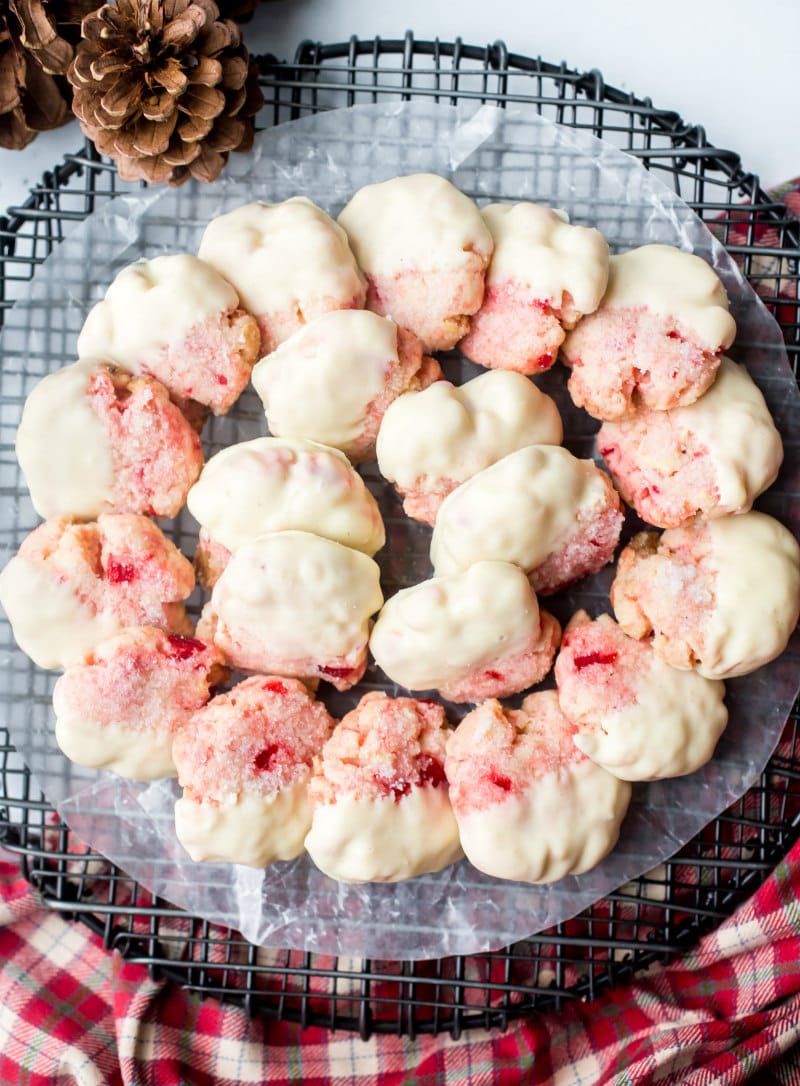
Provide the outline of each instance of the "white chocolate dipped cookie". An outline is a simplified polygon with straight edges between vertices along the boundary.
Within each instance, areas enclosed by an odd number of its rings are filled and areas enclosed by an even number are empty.
[[[277,436],[309,439],[341,450],[353,461],[371,460],[375,455],[375,442],[384,413],[391,402],[405,391],[424,388],[442,376],[437,362],[423,355],[417,338],[389,320],[364,310],[333,312],[319,318],[258,363],[253,372],[253,384],[263,404],[270,432]]]
[[[370,618],[383,604],[377,564],[363,553],[303,531],[280,531],[260,536],[236,549],[214,587],[211,598],[198,625],[198,633],[221,648],[229,663],[240,670],[269,672],[315,682],[323,678],[341,690],[348,689],[360,680],[366,665]]]
[[[630,639],[607,613],[592,621],[584,611],[576,613],[566,627],[555,668],[561,710],[576,727],[574,742],[590,759],[624,781],[645,781],[682,776],[695,771],[710,760],[728,719],[722,682],[704,677],[694,671],[677,670],[666,663],[655,653],[649,641]]]
[[[651,637],[654,651],[675,668],[694,668],[705,677],[721,679],[748,674],[780,655],[787,644],[800,616],[800,547],[788,529],[768,515],[753,511],[706,522],[698,518],[661,534],[644,532],[635,536],[620,556],[610,597],[618,623],[628,635],[637,638]]]
[[[437,577],[461,571],[478,561],[490,559],[514,563],[528,573],[537,592],[547,595],[601,568],[611,560],[624,521],[620,500],[609,479],[591,460],[579,460],[562,447],[537,445],[518,450],[476,475],[452,492],[440,506],[431,542],[431,559]]]
[[[459,386],[440,380],[421,392],[408,392],[399,397],[388,407],[380,427],[376,447],[379,469],[404,497],[404,512],[413,518],[432,524],[445,497],[460,484],[517,449],[534,444],[560,444],[563,434],[561,418],[553,400],[520,374],[496,371],[480,375]]]
[[[332,878],[347,882],[392,882],[439,870],[463,857],[443,767],[446,742],[451,732],[441,705],[407,698],[389,698],[384,693],[370,692],[340,721],[316,762],[309,791],[313,812],[312,825],[304,845],[317,867]]]
[[[159,382],[150,377],[134,377],[119,368],[102,363],[78,362],[46,376],[36,385],[26,400],[16,439],[16,451],[36,510],[42,517],[71,516],[89,520],[107,512],[175,516],[185,503],[187,493],[202,469],[203,456],[200,438]]]
[[[102,514],[97,521],[78,525],[68,518],[56,518],[43,523],[23,540],[18,552],[0,573],[0,599],[20,648],[40,667],[60,669],[79,664],[100,644],[130,626],[154,626],[174,635],[192,632],[182,601],[194,590],[195,578],[191,565],[150,519],[132,514]]]
[[[91,310],[78,337],[78,358],[107,360],[133,373],[153,376],[163,383],[178,403],[194,401],[221,415],[228,411],[248,383],[259,345],[258,329],[253,318],[240,307],[239,297],[233,286],[210,266],[191,254],[172,254],[138,261],[120,270],[104,296]]]
[[[56,717],[55,738],[61,750],[75,763],[92,768],[106,768],[128,779],[146,780],[176,776],[171,750],[175,736],[192,714],[210,700],[210,689],[226,680],[228,673],[221,654],[214,646],[195,638],[168,634],[153,627],[129,627],[116,637],[102,643],[83,664],[69,668],[58,680],[53,691],[53,705]]]
[[[261,355],[267,355],[307,324],[329,311],[364,308],[366,288],[343,229],[309,199],[297,196],[276,204],[258,202],[245,205],[214,218],[205,229],[198,254],[235,286],[243,304],[257,320],[261,335]]]
[[[371,634],[370,647],[376,661],[390,679],[413,691],[436,690],[446,699],[457,702],[476,701],[489,697],[504,697],[525,690],[543,679],[551,667],[560,636],[559,623],[540,608],[526,575],[516,566],[503,562],[486,561],[476,563],[463,573],[426,581],[397,593],[384,605]]]
[[[183,795],[175,804],[176,837],[195,862],[227,862],[262,868],[276,861],[293,859],[300,854],[312,817],[307,793],[312,765],[330,734],[334,721],[323,705],[314,699],[300,681],[259,674],[243,681],[193,714],[177,734],[172,751]]]
[[[479,309],[483,298],[485,273],[492,253],[492,236],[475,204],[446,179],[434,174],[423,173],[399,177],[359,189],[337,218],[347,233],[358,263],[368,279],[367,308],[392,319],[418,336],[425,350],[446,350],[454,347],[468,329],[469,317]]]
[[[755,499],[775,481],[783,459],[783,443],[762,395],[745,368],[723,356],[715,383],[701,398],[690,405],[662,412],[642,410],[631,418],[615,423],[604,423],[597,436],[597,445],[623,498],[634,507],[642,519],[661,528],[675,527],[698,513],[707,519],[749,511]]]
[[[613,421],[633,415],[639,407],[664,410],[695,402],[714,381],[722,352],[732,344],[736,329],[724,287],[713,269],[701,258],[669,245],[647,245],[611,258],[608,289],[600,307],[569,334],[562,347],[562,358],[572,370],[568,385],[573,401],[596,418]]]
[[[539,373],[553,366],[566,333],[584,315],[595,312],[607,287],[609,254],[607,241],[597,229],[571,225],[564,213],[535,203],[490,204],[480,211],[493,236],[494,250],[486,278],[483,305],[471,319],[469,331],[458,347],[468,358],[483,366],[529,374]]]
[[[561,712],[555,690],[529,694],[519,710],[506,709],[496,700],[485,701],[466,716],[448,741],[445,769],[464,854],[476,868],[494,877],[541,884],[589,871],[615,846],[630,800],[631,788],[586,757],[573,743],[574,727]]]
[[[203,529],[196,561],[199,570],[215,570],[214,575],[201,575],[204,584],[211,588],[231,552],[260,535],[281,530],[307,531],[340,543],[371,556],[385,544],[385,531],[377,503],[345,456],[337,450],[305,440],[265,437],[229,446],[210,459],[188,496],[188,507]]]

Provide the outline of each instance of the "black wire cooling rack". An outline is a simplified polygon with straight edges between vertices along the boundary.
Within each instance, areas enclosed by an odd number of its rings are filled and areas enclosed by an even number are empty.
[[[535,1010],[558,1009],[567,999],[588,998],[650,964],[669,960],[727,917],[754,892],[795,841],[800,827],[800,706],[795,706],[777,751],[754,788],[669,861],[563,924],[497,953],[417,963],[343,959],[302,952],[254,948],[235,933],[192,917],[153,897],[129,877],[77,842],[37,789],[0,722],[0,843],[21,858],[23,872],[52,908],[83,921],[128,959],[145,964],[154,977],[172,979],[197,992],[242,1004],[253,1014],[348,1031],[408,1034],[499,1027]],[[799,270],[800,225],[762,191],[757,178],[743,170],[737,154],[711,146],[703,129],[605,84],[598,70],[585,73],[510,53],[502,42],[485,47],[415,40],[410,33],[402,40],[357,40],[335,45],[301,44],[292,64],[260,57],[261,82],[267,102],[260,118],[267,126],[320,110],[363,103],[426,97],[452,105],[467,101],[532,104],[547,118],[600,136],[634,155],[672,187],[718,235],[782,325],[795,376],[800,352]],[[116,170],[88,145],[44,176],[25,202],[0,219],[0,319],[70,223],[84,218],[116,193]],[[0,456],[13,456],[13,420],[0,407]]]

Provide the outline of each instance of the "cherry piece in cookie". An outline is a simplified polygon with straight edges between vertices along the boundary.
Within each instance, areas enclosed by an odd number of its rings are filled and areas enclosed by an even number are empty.
[[[680,671],[668,665],[655,653],[649,641],[630,639],[609,615],[601,615],[594,621],[583,611],[576,613],[565,630],[555,669],[561,711],[576,725],[575,743],[589,758],[619,778],[630,781],[663,779],[692,773],[710,760],[728,719],[722,682],[704,678],[695,671]]]
[[[192,630],[182,602],[192,593],[195,581],[192,565],[149,518],[130,514],[102,514],[96,522],[80,524],[63,517],[47,521],[25,538],[18,552],[0,574],[0,598],[19,645],[40,668],[65,668],[80,662],[101,643],[129,626],[151,625],[170,633],[186,634]]]
[[[314,816],[305,846],[315,864],[330,877],[346,882],[392,882],[439,870],[462,857],[457,830],[450,804],[444,771],[445,745],[450,732],[442,707],[432,702],[403,698],[389,698],[385,693],[370,692],[338,724],[316,763],[309,792]]]
[[[231,665],[244,671],[264,671],[296,677],[314,683],[323,678],[342,691],[358,683],[366,666],[369,619],[382,605],[378,565],[364,554],[307,532],[285,531],[263,535],[237,549],[218,579],[197,631],[220,647]]]
[[[295,679],[260,675],[249,678],[195,712],[174,739],[173,755],[183,793],[175,807],[176,837],[194,861],[227,862],[262,868],[276,861],[293,859],[303,851],[303,841],[311,822],[308,787],[313,759],[319,755],[335,723],[323,705],[314,699],[304,685]]]
[[[569,224],[565,213],[532,203],[490,204],[480,211],[493,236],[494,246],[482,307],[471,319],[469,332],[458,347],[471,360],[485,367],[510,370],[530,375],[547,371],[555,362],[566,331],[574,327],[583,315],[594,312],[603,297],[608,279],[608,244],[598,230]]]
[[[603,424],[597,436],[597,445],[623,498],[633,506],[642,519],[661,528],[675,527],[699,513],[707,520],[749,510],[755,499],[775,481],[783,458],[783,444],[762,395],[744,368],[723,356],[715,383],[702,397],[691,405],[661,412],[644,410],[621,422]]]
[[[748,674],[780,655],[796,625],[800,611],[800,547],[790,532],[775,519],[757,511],[706,522],[698,518],[661,534],[644,532],[636,535],[620,555],[610,597],[618,623],[630,637],[651,638],[654,651],[671,666],[684,669],[693,668],[706,677],[719,679]]]
[[[84,664],[69,668],[57,681],[53,694],[58,746],[74,763],[94,768],[106,768],[133,780],[176,776],[172,755],[173,738],[194,712],[209,701],[210,689],[226,681],[227,673],[221,653],[213,646],[196,638],[165,633],[154,627],[131,627],[97,647]]]
[[[199,475],[204,459],[198,435],[160,383],[151,377],[134,377],[125,371],[104,363],[80,362],[52,373],[37,384],[25,403],[16,440],[17,455],[30,490],[33,504],[42,517],[69,516],[90,519],[106,512],[141,513],[167,517],[176,515],[185,503],[187,492]]]
[[[515,563],[528,574],[538,594],[549,594],[605,566],[613,557],[623,522],[622,504],[610,480],[591,460],[579,460],[562,447],[537,445],[518,450],[468,480],[447,497],[439,510],[431,541],[431,558],[437,577],[465,570],[479,560],[496,560]]]
[[[303,327],[331,310],[364,308],[366,288],[344,231],[318,207],[305,197],[293,197],[281,203],[271,204],[260,202],[244,205],[213,219],[206,227],[198,254],[236,287],[242,303],[258,322],[261,338],[261,356],[269,354]]]
[[[188,508],[201,525],[200,542],[195,561],[202,583],[211,589],[234,549],[264,533],[283,530],[303,530],[336,541],[371,556],[384,545],[385,533],[378,505],[342,452],[309,441],[267,437],[232,445],[211,458],[188,497]]]
[[[403,392],[425,388],[442,376],[438,363],[424,355],[416,337],[390,321],[367,311],[342,311],[325,315],[284,343],[280,348],[260,361],[253,372],[253,384],[263,404],[270,433],[287,438],[306,438],[340,450],[355,462],[374,459],[377,434],[387,407]]]
[[[418,336],[425,351],[450,350],[467,331],[469,317],[479,309],[483,298],[484,278],[493,247],[492,236],[475,204],[447,180],[434,174],[414,174],[360,188],[340,214],[338,221],[347,233],[355,256],[367,279],[367,307],[377,313],[389,317]]]
[[[631,416],[641,407],[664,410],[695,402],[714,381],[722,352],[732,344],[736,331],[725,291],[714,270],[701,258],[667,245],[648,245],[611,258],[608,290],[597,312],[582,319],[563,344],[561,357],[572,370],[568,385],[573,401],[596,418],[612,421]]]
[[[151,375],[163,383],[176,403],[198,403],[221,415],[227,412],[247,385],[259,348],[259,331],[254,319],[240,307],[236,289],[209,265],[189,254],[174,254],[139,261],[122,269],[106,292],[105,298],[96,304],[87,317],[78,339],[79,358],[108,360],[136,375]]]
[[[559,623],[540,608],[526,575],[516,566],[502,562],[485,561],[476,563],[463,573],[427,581],[397,593],[384,605],[371,634],[370,647],[376,661],[390,679],[411,690],[438,690],[443,697],[454,702],[476,701],[489,697],[504,697],[525,690],[542,680],[551,667],[560,636]]]
[[[550,882],[590,870],[615,846],[630,800],[631,788],[586,757],[573,742],[575,728],[561,712],[555,690],[529,694],[519,710],[504,709],[497,700],[485,701],[466,716],[448,742],[445,768],[463,849],[469,861],[478,869],[497,878],[534,883]]]
[[[463,482],[517,449],[534,444],[560,444],[563,434],[562,422],[555,403],[529,380],[516,373],[496,371],[480,375],[458,387],[446,381],[437,381],[422,392],[408,392],[398,398],[388,407],[380,427],[376,448],[380,471],[404,497],[404,511],[411,517],[432,524],[445,497]]]

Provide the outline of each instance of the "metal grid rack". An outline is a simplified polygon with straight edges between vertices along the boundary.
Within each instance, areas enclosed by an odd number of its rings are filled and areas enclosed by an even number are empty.
[[[244,1004],[249,1013],[359,1033],[419,1033],[500,1027],[534,1010],[559,1009],[567,999],[590,998],[652,963],[667,961],[720,922],[751,895],[796,840],[800,826],[800,705],[795,706],[777,751],[754,788],[668,862],[563,924],[497,953],[414,963],[343,959],[301,952],[257,949],[232,932],[191,917],[153,897],[128,876],[79,844],[56,816],[13,751],[7,731],[0,723],[0,844],[20,856],[24,872],[50,906],[85,923],[130,960],[146,964],[153,976],[172,979],[195,991]],[[261,82],[267,102],[260,118],[267,126],[323,109],[384,100],[426,97],[452,104],[467,101],[532,104],[546,117],[614,142],[661,176],[713,228],[782,325],[795,375],[800,354],[799,268],[800,225],[762,191],[757,178],[743,170],[737,154],[711,146],[703,129],[605,84],[599,71],[584,73],[509,53],[502,42],[487,47],[415,40],[410,33],[402,40],[351,41],[334,45],[301,44],[292,64],[260,57]],[[88,145],[44,176],[24,204],[0,219],[0,318],[72,221],[83,219],[118,190],[115,170]],[[3,434],[3,456],[13,447],[13,434]]]

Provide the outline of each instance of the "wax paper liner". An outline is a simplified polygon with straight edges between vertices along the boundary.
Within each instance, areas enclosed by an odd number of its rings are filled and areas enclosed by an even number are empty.
[[[632,157],[584,133],[554,125],[527,109],[484,106],[467,111],[424,101],[390,106],[364,106],[314,115],[262,133],[252,156],[230,164],[234,174],[214,186],[132,191],[109,202],[74,229],[37,271],[27,296],[11,311],[2,343],[4,423],[8,437],[18,421],[21,401],[42,374],[71,361],[82,318],[119,267],[140,256],[196,248],[204,225],[213,215],[254,198],[277,201],[302,192],[334,215],[359,186],[403,173],[434,170],[480,201],[530,199],[566,209],[573,221],[599,227],[615,251],[654,241],[676,244],[708,258],[725,282],[739,330],[732,356],[745,363],[763,390],[784,437],[787,457],[779,481],[758,504],[798,532],[800,397],[787,362],[779,330],[723,249],[679,198]],[[55,676],[40,671],[15,649],[7,627],[2,681],[13,699],[8,724],[13,741],[42,789],[77,835],[151,890],[194,914],[236,928],[255,943],[366,957],[414,959],[495,949],[563,920],[669,856],[749,788],[770,757],[797,691],[798,638],[780,660],[727,686],[731,722],[712,763],[689,777],[636,787],[617,849],[590,873],[538,888],[482,876],[465,861],[442,872],[394,885],[341,886],[318,872],[307,857],[260,872],[234,865],[193,865],[175,840],[172,816],[176,782],[134,783],[71,765],[55,747],[49,696]],[[388,542],[381,558],[385,594],[429,576],[429,529],[404,519],[394,493],[369,465],[363,472],[386,518]],[[37,521],[14,462],[2,463],[3,562]],[[211,421],[206,432],[206,452],[265,433],[261,407],[250,390],[227,419]],[[572,406],[565,390],[565,371],[558,365],[538,383],[556,398],[564,416],[567,446],[578,455],[593,455],[594,421]],[[580,605],[594,614],[607,610],[611,567],[547,603],[563,621]],[[350,707],[367,687],[397,692],[374,667],[358,690],[329,699],[334,713]],[[186,553],[193,553],[197,527],[186,513],[166,527]],[[478,370],[454,354],[444,360],[447,374],[459,382]]]

